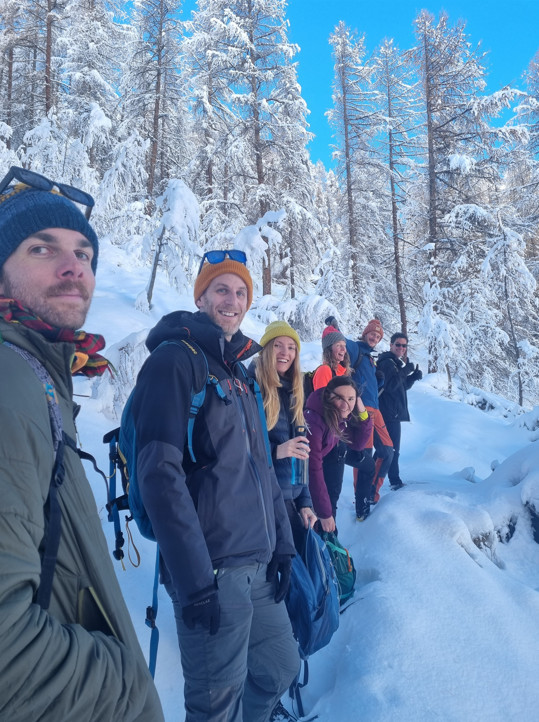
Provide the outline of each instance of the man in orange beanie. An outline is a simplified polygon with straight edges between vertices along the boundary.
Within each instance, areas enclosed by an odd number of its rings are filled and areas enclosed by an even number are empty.
[[[294,545],[284,501],[272,466],[263,409],[257,405],[255,382],[249,378],[242,363],[262,348],[239,330],[254,294],[244,252],[234,249],[205,253],[194,287],[194,300],[199,312],[176,311],[164,317],[148,335],[147,344],[151,354],[138,375],[133,401],[137,448],[137,471],[141,495],[159,545],[161,556],[161,578],[173,602],[183,670],[186,722],[244,719],[253,722],[265,722],[299,670],[299,658],[284,600],[289,585]],[[202,407],[194,420],[191,449],[187,444],[187,429],[193,421],[190,409],[199,365],[203,378],[211,377]],[[195,352],[196,362],[187,357]]]

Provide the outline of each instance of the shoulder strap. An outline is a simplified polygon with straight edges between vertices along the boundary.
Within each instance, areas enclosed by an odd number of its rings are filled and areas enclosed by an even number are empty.
[[[273,465],[267,427],[267,422],[264,408],[262,395],[258,384],[255,378],[249,376],[243,364],[240,361],[238,364],[242,372],[244,377],[255,397],[258,411],[263,432],[268,465],[269,469]]]
[[[55,459],[52,471],[47,502],[49,509],[48,525],[46,530],[40,583],[37,593],[36,602],[45,610],[49,608],[53,580],[61,534],[61,510],[58,498],[58,489],[62,484],[65,476],[64,457],[64,451],[66,440],[73,443],[63,430],[61,413],[56,399],[54,386],[51,377],[41,362],[26,350],[8,342],[3,342],[22,357],[27,362],[44,386],[55,454]]]
[[[352,367],[353,371],[357,371],[362,360],[362,359],[365,355],[364,353],[359,350],[358,351],[358,357]]]
[[[217,378],[209,373],[209,369],[207,359],[203,350],[196,342],[191,339],[173,339],[163,341],[157,348],[170,344],[174,344],[186,350],[193,372],[194,385],[191,391],[191,397],[187,433],[187,441],[189,453],[193,462],[197,462],[193,448],[193,433],[195,420],[198,413],[202,407],[206,396],[206,387],[209,385],[226,404],[231,403],[221,387]],[[200,358],[202,362],[196,360]]]

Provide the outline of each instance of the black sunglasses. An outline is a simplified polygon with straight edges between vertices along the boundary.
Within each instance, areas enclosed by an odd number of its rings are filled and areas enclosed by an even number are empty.
[[[407,345],[409,344],[403,343],[396,343],[394,344],[396,347],[403,348],[407,348]]]
[[[206,260],[209,264],[217,264],[223,262],[227,257],[244,265],[246,265],[247,259],[246,255],[243,251],[235,249],[228,250],[214,250],[204,253],[199,268],[198,273],[199,275]]]
[[[87,220],[90,218],[91,212],[95,204],[93,197],[89,194],[75,187],[51,180],[42,175],[30,170],[15,166],[12,166],[4,178],[0,182],[0,194],[4,193],[14,179],[15,180],[35,189],[48,192],[52,191],[56,188],[66,198],[78,204],[85,206],[85,210],[84,214]]]

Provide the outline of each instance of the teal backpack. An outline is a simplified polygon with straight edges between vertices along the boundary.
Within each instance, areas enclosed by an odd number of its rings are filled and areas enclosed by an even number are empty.
[[[338,539],[336,534],[332,532],[324,532],[322,536],[326,543],[337,578],[339,591],[339,602],[342,607],[353,595],[356,578],[356,571],[353,560],[347,549],[342,546]]]

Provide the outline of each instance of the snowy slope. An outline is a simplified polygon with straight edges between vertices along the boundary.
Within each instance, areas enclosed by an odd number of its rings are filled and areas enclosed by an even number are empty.
[[[517,424],[443,397],[430,376],[414,386],[409,395],[412,423],[403,425],[401,468],[407,487],[397,492],[382,492],[382,499],[367,522],[355,522],[351,471],[347,471],[338,514],[339,537],[352,553],[359,575],[354,603],[341,615],[341,625],[330,645],[310,660],[311,680],[303,695],[305,707],[322,722],[385,722],[453,721],[526,722],[539,718],[539,545],[534,542],[526,501],[539,502],[539,445],[530,443],[531,433]],[[109,348],[136,332],[141,339],[161,315],[181,307],[194,309],[191,297],[180,297],[158,278],[152,313],[146,314],[135,309],[135,300],[146,284],[150,270],[138,267],[104,244],[98,274],[97,293],[85,329],[105,334]],[[161,591],[158,621],[161,635],[156,680],[168,722],[183,720],[182,676],[173,615],[166,594]],[[108,462],[101,436],[117,423],[111,418],[113,386],[107,381],[96,385],[84,380],[75,383],[83,407],[78,423],[83,448],[95,454],[105,469]],[[134,534],[143,559],[139,568],[117,566],[118,576],[145,653],[148,649],[149,631],[144,624],[145,607],[150,603],[154,566],[154,546]],[[106,523],[104,483],[88,468],[106,535],[113,547],[112,525]],[[304,368],[314,368],[321,352],[318,343],[301,348]],[[265,326],[248,316],[242,328],[259,339]],[[501,462],[491,473],[492,461]]]

